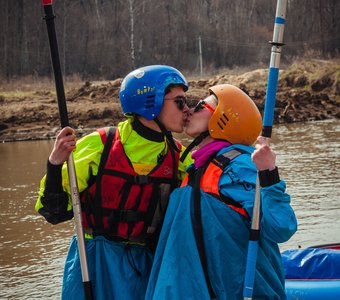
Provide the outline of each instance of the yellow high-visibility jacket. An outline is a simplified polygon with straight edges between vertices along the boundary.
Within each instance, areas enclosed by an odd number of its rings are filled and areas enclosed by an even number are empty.
[[[120,137],[125,153],[131,162],[136,172],[141,175],[147,174],[157,165],[157,161],[160,155],[166,154],[168,150],[168,146],[164,137],[164,142],[157,142],[144,138],[135,131],[132,126],[133,118],[130,118],[118,124]],[[84,191],[88,186],[88,182],[91,175],[97,176],[98,168],[104,146],[98,131],[96,131],[80,139],[77,143],[76,149],[73,154],[77,178],[79,192]],[[67,211],[72,210],[72,205],[66,163],[62,166],[62,182],[63,190],[68,193],[69,198]],[[189,154],[184,161],[178,163],[178,176],[179,180],[183,179],[186,173],[186,169],[193,161]],[[41,181],[38,199],[34,208],[38,212],[43,206],[40,198],[44,195],[46,174]],[[181,154],[185,151],[185,147],[182,147]]]

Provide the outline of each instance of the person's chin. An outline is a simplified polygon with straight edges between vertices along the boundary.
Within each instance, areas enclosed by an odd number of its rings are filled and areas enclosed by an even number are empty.
[[[191,137],[195,137],[195,136],[190,130],[190,128],[186,127],[184,129],[184,133],[189,136]]]
[[[172,129],[171,131],[175,133],[183,133],[184,129],[184,127],[183,126],[179,126],[177,127]]]

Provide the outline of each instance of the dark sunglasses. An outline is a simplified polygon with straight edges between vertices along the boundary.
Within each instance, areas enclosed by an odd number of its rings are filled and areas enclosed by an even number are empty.
[[[215,109],[203,100],[200,100],[194,108],[194,113],[198,112],[199,111],[200,111],[205,108],[211,112],[213,113],[215,110]]]
[[[171,98],[167,98],[169,99],[164,98],[164,100],[174,100],[175,104],[177,105],[178,109],[182,111],[187,104],[187,98],[186,98],[182,96],[177,96],[179,97]]]

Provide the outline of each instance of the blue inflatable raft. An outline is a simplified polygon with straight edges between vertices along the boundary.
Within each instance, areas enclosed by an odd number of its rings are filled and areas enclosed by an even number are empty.
[[[286,276],[285,285],[286,283],[287,300],[318,300],[322,299],[333,300],[340,300],[340,244],[332,244],[330,245],[315,246],[310,248],[289,250],[282,252],[282,258]]]

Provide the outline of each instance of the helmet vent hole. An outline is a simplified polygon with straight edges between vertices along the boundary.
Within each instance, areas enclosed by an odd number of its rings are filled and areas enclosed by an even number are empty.
[[[229,119],[228,118],[224,113],[222,114],[224,118],[225,118],[228,123]]]
[[[220,120],[224,125],[225,127],[226,123],[221,117]]]
[[[149,97],[148,95],[145,103],[145,108],[151,108],[155,107],[155,95],[150,95]]]
[[[220,128],[222,131],[224,128],[218,121],[217,123],[217,124]]]

